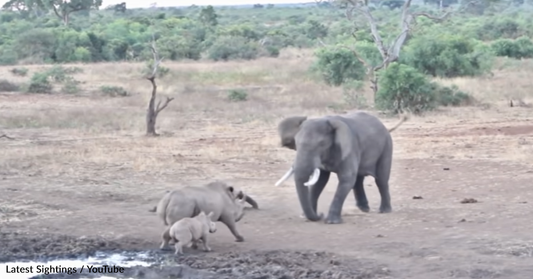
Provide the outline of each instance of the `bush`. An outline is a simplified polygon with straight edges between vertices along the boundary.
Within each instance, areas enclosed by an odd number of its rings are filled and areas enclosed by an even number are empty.
[[[470,39],[458,35],[442,34],[437,36],[420,36],[412,38],[406,47],[400,61],[415,68],[420,72],[434,76],[444,77],[473,76],[482,75],[490,70],[493,56],[491,51],[482,44]]]
[[[19,91],[19,86],[16,84],[10,82],[6,80],[0,80],[0,92],[15,92]]]
[[[357,80],[364,80],[366,73],[365,67],[350,50],[339,48],[323,48],[315,52],[317,59],[311,68],[313,72],[317,72],[328,85],[339,86],[346,82]]]
[[[466,93],[459,90],[456,86],[446,87],[430,81],[426,76],[415,69],[407,65],[396,63],[390,64],[388,68],[378,73],[378,91],[376,97],[376,106],[380,109],[391,111],[394,113],[400,113],[406,110],[418,114],[424,111],[431,110],[438,106],[453,106],[470,105],[474,100]]]
[[[80,90],[78,86],[80,82],[74,79],[70,74],[78,73],[84,71],[78,67],[74,67],[66,68],[60,65],[56,65],[42,72],[35,73],[32,77],[28,85],[26,86],[25,91],[29,93],[52,93],[53,86],[50,81],[63,84],[60,92],[72,94],[76,93]]]
[[[248,96],[248,94],[243,90],[237,89],[233,89],[235,90],[230,90],[228,93],[228,99],[231,101],[246,101]]]
[[[491,44],[491,48],[494,52],[496,56],[502,56],[519,59],[524,58],[533,58],[533,43],[529,37],[524,36],[515,40],[507,39],[500,39],[495,41]]]
[[[45,72],[38,72],[33,75],[25,91],[29,93],[51,93],[52,89],[53,89],[52,85],[49,81],[49,75]]]
[[[419,72],[414,68],[410,66],[393,62],[387,69],[378,72],[378,91],[376,95],[376,108],[384,110],[391,111],[394,113],[402,113],[405,109],[415,113],[419,113],[423,111],[430,110],[434,108],[436,98],[431,84],[425,75]]]
[[[14,75],[17,76],[25,77],[27,74],[28,73],[28,69],[26,68],[13,68],[9,71]]]
[[[457,86],[453,85],[450,87],[439,86],[438,84],[432,83],[433,90],[436,95],[436,101],[438,105],[445,106],[457,106],[470,105],[475,101],[471,96],[464,92],[459,90]]]
[[[101,85],[100,90],[104,95],[107,95],[113,97],[120,96],[125,97],[123,96],[128,96],[129,94],[123,87],[117,86],[102,86]]]
[[[235,59],[239,59],[250,60],[254,59],[258,56],[259,50],[257,43],[249,41],[249,40],[243,37],[237,36],[220,36],[211,46],[208,51],[208,55],[210,59],[217,61],[221,60],[225,61]]]
[[[79,85],[78,87],[79,82],[73,78],[69,76],[68,76],[66,80],[65,80],[61,89],[61,92],[64,93],[71,94],[75,94],[79,92],[80,90]]]

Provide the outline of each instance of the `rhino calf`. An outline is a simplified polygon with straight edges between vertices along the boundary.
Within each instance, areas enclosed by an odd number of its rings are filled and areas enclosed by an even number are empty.
[[[190,247],[201,241],[205,252],[211,251],[211,249],[208,245],[207,236],[210,233],[216,233],[216,223],[212,221],[213,211],[206,215],[203,211],[195,217],[189,218],[184,218],[174,223],[169,230],[165,230],[162,236],[162,241],[161,248],[167,246],[170,240],[173,240],[175,244],[175,255],[183,254],[183,247]]]
[[[234,216],[237,223],[243,217],[245,212],[244,207],[245,209],[247,201],[246,197],[247,198],[245,194],[242,194],[235,197],[234,212]],[[198,240],[192,244],[192,249],[197,249],[197,245],[202,242],[202,240]]]

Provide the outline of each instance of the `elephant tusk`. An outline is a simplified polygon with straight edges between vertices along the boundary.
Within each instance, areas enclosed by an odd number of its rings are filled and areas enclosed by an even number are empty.
[[[280,185],[290,177],[294,172],[294,168],[292,167],[291,167],[280,180],[277,181],[275,185],[277,188]]]
[[[317,183],[318,180],[320,176],[320,169],[316,168],[315,169],[308,182],[304,183],[305,186],[312,186]]]

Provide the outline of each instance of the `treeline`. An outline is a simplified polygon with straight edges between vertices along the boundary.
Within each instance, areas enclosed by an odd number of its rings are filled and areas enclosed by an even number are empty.
[[[160,54],[168,60],[197,59],[225,60],[236,59],[253,59],[264,56],[276,57],[281,49],[288,47],[308,48],[321,46],[319,41],[336,42],[349,38],[354,25],[345,18],[343,10],[327,5],[300,7],[277,7],[273,5],[255,6],[249,9],[201,7],[144,9],[128,10],[125,3],[99,10],[90,9],[92,5],[97,5],[99,1],[77,0],[84,5],[77,6],[80,10],[59,6],[54,10],[38,1],[33,7],[8,8],[10,3],[29,2],[12,0],[6,4],[0,15],[0,64],[35,63],[93,62],[108,61],[138,61],[151,59],[150,42],[155,38]],[[530,36],[533,31],[531,20],[524,11],[523,16],[508,15],[484,17],[455,18],[440,27],[431,24],[431,28],[443,29],[472,38],[487,41],[502,38],[514,39],[523,35]],[[383,3],[373,12],[379,21],[398,16],[399,11],[386,8]],[[502,55],[516,55],[517,50],[507,49],[498,51]],[[384,24],[383,33],[396,24]],[[361,29],[365,37],[371,38],[367,29]],[[506,40],[499,45],[505,48]],[[430,3],[422,7],[434,7]]]
[[[431,81],[431,77],[451,78],[465,76],[478,76],[491,73],[494,58],[499,56],[514,59],[533,58],[533,20],[531,7],[522,1],[481,0],[475,5],[466,4],[462,6],[454,1],[415,1],[409,8],[408,13],[433,14],[434,18],[421,16],[409,24],[406,39],[395,62],[384,64],[384,50],[378,49],[367,18],[359,13],[357,18],[349,20],[346,14],[351,10],[349,5],[332,5],[322,2],[317,5],[278,7],[274,5],[255,5],[249,8],[215,8],[211,7],[159,8],[128,10],[125,3],[98,10],[94,10],[102,1],[88,0],[55,1],[33,0],[10,0],[0,13],[0,64],[55,63],[117,61],[148,61],[152,58],[151,43],[154,39],[160,55],[167,60],[199,59],[220,60],[244,59],[249,60],[264,56],[277,57],[284,47],[316,48],[316,60],[310,71],[330,86],[343,86],[351,106],[360,106],[361,100],[357,95],[364,84],[372,83],[376,106],[388,111],[399,112],[407,109],[418,113],[442,105],[459,105],[473,102],[469,95],[455,87],[443,87]],[[400,0],[369,1],[368,6],[384,44],[391,50],[391,43],[402,35],[401,16],[404,2]],[[40,85],[27,92],[39,92],[51,75],[32,76],[32,82]],[[441,20],[434,19],[445,13],[444,6],[453,6],[461,10]],[[30,3],[15,8],[16,3]]]

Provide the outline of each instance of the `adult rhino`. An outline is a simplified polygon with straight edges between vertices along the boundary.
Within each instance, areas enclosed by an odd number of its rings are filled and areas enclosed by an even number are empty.
[[[388,213],[392,211],[388,184],[392,162],[393,145],[390,133],[401,125],[408,117],[403,117],[400,122],[391,129],[387,129],[378,118],[365,112],[359,111],[346,114],[309,119],[305,116],[295,116],[286,118],[278,124],[278,132],[283,147],[296,150],[296,157],[293,165],[287,172],[275,185],[278,186],[294,174],[297,192],[304,215],[309,221],[318,221],[323,219],[323,214],[317,214],[317,205],[318,199],[328,181],[331,172],[336,173],[339,181],[337,189],[329,210],[325,223],[330,224],[342,223],[341,212],[343,204],[350,190],[354,189],[356,204],[361,211],[368,212],[369,207],[363,184],[365,176],[369,175],[374,177],[381,196],[380,213]]]
[[[188,217],[192,218],[202,212],[213,212],[211,219],[217,221],[224,223],[235,237],[237,242],[241,242],[245,240],[239,233],[236,228],[236,224],[243,216],[243,214],[237,214],[239,210],[239,206],[236,202],[236,198],[243,199],[254,208],[258,209],[257,202],[248,195],[223,182],[219,181],[215,181],[199,187],[188,186],[180,189],[167,192],[160,201],[157,206],[148,211],[156,213],[168,228],[162,233],[164,236],[168,234],[169,228],[176,222],[184,218]]]

